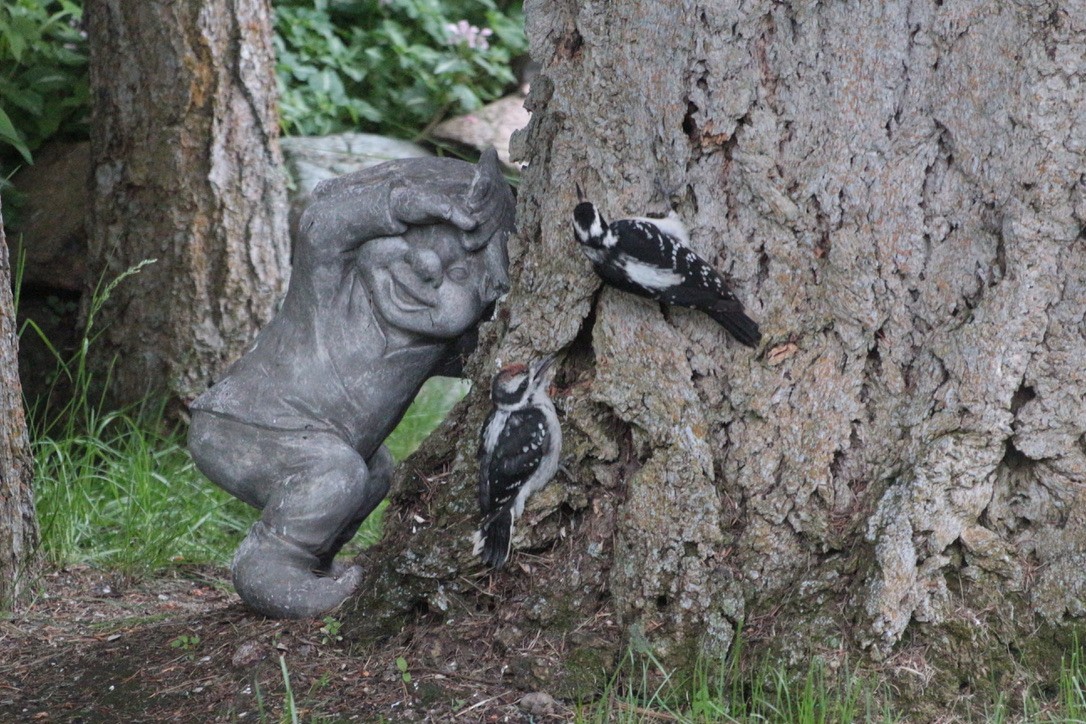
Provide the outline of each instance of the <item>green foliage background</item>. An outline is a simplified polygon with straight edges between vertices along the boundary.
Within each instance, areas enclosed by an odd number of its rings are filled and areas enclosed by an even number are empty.
[[[520,3],[496,0],[276,0],[273,4],[282,129],[289,135],[319,135],[348,130],[369,131],[404,137],[415,136],[445,115],[470,111],[504,93],[515,81],[509,62],[527,49]],[[54,136],[86,137],[89,106],[86,33],[82,31],[82,0],[5,0],[0,5],[0,165],[9,172],[16,164],[31,162],[33,152]],[[471,44],[448,28],[462,21],[491,33],[484,43]]]
[[[53,135],[86,135],[89,100],[85,35],[79,27],[82,16],[81,4],[68,0],[5,0],[0,5],[0,161],[11,161],[12,151],[29,164],[32,152]]]
[[[508,64],[527,48],[519,3],[500,6],[492,0],[346,0],[322,2],[282,0],[276,3],[276,46],[282,128],[290,135],[319,135],[346,130],[371,130],[409,137],[449,113],[467,112],[502,94],[515,80]],[[447,29],[461,21],[493,31],[485,47],[470,47]]]

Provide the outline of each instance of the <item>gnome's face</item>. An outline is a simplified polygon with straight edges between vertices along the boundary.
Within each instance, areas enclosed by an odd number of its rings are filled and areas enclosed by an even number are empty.
[[[468,231],[448,223],[410,225],[402,236],[377,238],[363,244],[357,262],[379,318],[399,331],[431,338],[448,339],[463,334],[478,321],[487,307],[509,288],[506,242],[514,227],[515,202],[500,169],[496,153],[492,150],[485,153],[475,167],[456,161],[448,174],[426,181],[468,209],[476,225]]]
[[[485,248],[472,252],[466,249],[461,238],[464,232],[451,225],[436,224],[409,228],[402,237],[386,237],[372,240],[362,247],[358,261],[376,310],[385,323],[401,331],[430,338],[454,338],[464,333],[478,320],[494,296],[489,288]]]

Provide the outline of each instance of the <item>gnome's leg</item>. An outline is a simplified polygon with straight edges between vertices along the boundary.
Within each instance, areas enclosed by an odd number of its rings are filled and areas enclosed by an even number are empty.
[[[258,509],[263,509],[274,489],[271,479],[282,477],[290,454],[283,455],[285,436],[290,434],[255,427],[223,415],[201,410],[193,410],[188,439],[188,447],[198,469],[211,481],[235,497]]]
[[[384,498],[390,486],[394,463],[392,455],[382,444],[366,463],[369,475],[367,486],[372,493],[365,496],[362,506],[356,511],[355,515],[333,543],[331,550],[320,557],[318,571],[338,578],[351,567],[334,560],[337,553],[354,538],[360,526]]]
[[[392,459],[379,452],[370,458],[376,464],[373,475],[360,455],[337,437],[329,433],[307,434],[304,446],[293,446],[296,454],[291,471],[268,499],[260,521],[254,524],[234,559],[233,570],[235,587],[246,604],[265,615],[280,618],[303,618],[316,616],[338,606],[353,590],[361,578],[361,569],[355,565],[339,571],[331,571],[334,556],[387,493]],[[320,574],[332,572],[335,577]]]
[[[278,431],[257,427],[217,414],[198,410],[193,413],[188,443],[198,468],[217,485],[264,512],[260,521],[254,524],[237,551],[232,565],[235,587],[247,606],[272,617],[298,618],[316,616],[339,605],[356,586],[362,572],[355,566],[333,566],[333,558],[387,493],[392,467],[391,457],[382,446],[367,462],[338,436],[325,431]]]

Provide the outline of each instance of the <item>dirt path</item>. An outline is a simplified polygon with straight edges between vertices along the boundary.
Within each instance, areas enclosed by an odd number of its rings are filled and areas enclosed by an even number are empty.
[[[336,621],[277,622],[246,612],[225,580],[226,570],[211,568],[188,568],[165,577],[133,582],[82,566],[45,575],[41,594],[26,613],[0,623],[0,721],[109,722],[216,721],[282,721],[288,705],[280,657],[284,659],[300,721],[440,721],[537,722],[570,720],[573,712],[545,696],[528,696],[513,686],[500,659],[493,657],[491,643],[474,636],[460,641],[457,631],[415,631],[376,649],[351,655],[338,638]]]

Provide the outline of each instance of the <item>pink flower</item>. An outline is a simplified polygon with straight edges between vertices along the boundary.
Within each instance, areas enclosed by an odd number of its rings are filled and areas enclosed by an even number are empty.
[[[489,49],[487,38],[494,34],[490,28],[481,29],[473,25],[469,24],[467,20],[462,20],[457,23],[446,24],[446,29],[450,36],[449,40],[450,44],[466,44],[469,48],[481,50]]]

